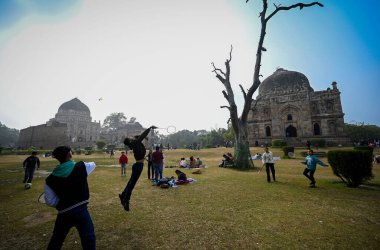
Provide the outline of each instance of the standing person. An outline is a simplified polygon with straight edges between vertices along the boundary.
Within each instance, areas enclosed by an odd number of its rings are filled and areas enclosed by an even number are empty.
[[[163,155],[162,151],[161,151],[159,146],[157,146],[155,152],[153,152],[152,156],[152,160],[154,172],[154,179],[157,184],[158,181],[160,179],[162,179],[163,163]],[[159,176],[159,179],[158,178]]]
[[[308,150],[312,149],[311,148],[311,142],[308,140],[307,139],[306,145]]]
[[[262,155],[262,160],[263,164],[265,164],[267,176],[267,181],[268,183],[271,182],[270,172],[272,173],[273,181],[276,181],[275,174],[274,161],[272,152],[271,151],[270,152],[268,147],[265,147],[265,151]]]
[[[115,150],[111,149],[110,154],[110,158],[114,156],[114,151]]]
[[[123,192],[119,196],[121,203],[126,211],[129,211],[129,203],[130,199],[133,189],[139,178],[143,169],[144,163],[144,158],[146,153],[146,149],[142,142],[142,141],[149,133],[151,129],[156,129],[156,126],[152,126],[147,129],[139,136],[135,136],[135,138],[127,138],[124,140],[124,144],[129,147],[133,151],[134,157],[136,161],[132,166],[132,171],[131,176]]]
[[[48,249],[61,249],[63,243],[68,233],[72,227],[76,227],[80,236],[83,249],[96,249],[96,238],[93,223],[87,207],[89,196],[89,189],[87,180],[87,176],[94,170],[96,166],[94,162],[87,163],[82,161],[75,163],[72,159],[71,147],[61,146],[54,149],[52,156],[58,160],[60,164],[56,166],[52,173],[46,179],[45,188],[45,200],[47,205],[54,207],[58,210],[58,214],[55,223],[53,234],[48,245]]]
[[[154,176],[154,170],[152,160],[152,150],[150,149],[147,156],[146,155],[146,159],[148,162],[148,170],[147,172],[149,181],[151,179],[151,175],[153,180]]]
[[[36,168],[38,169],[40,166],[40,162],[38,157],[37,156],[38,153],[34,151],[31,155],[24,160],[23,165],[24,170],[25,170],[23,183],[27,183],[25,185],[25,189],[28,189],[32,186],[32,182],[34,174]]]
[[[121,176],[125,176],[126,174],[126,169],[128,162],[128,158],[124,151],[123,152],[122,150],[121,155],[119,159],[119,163],[121,166]]]
[[[328,165],[319,160],[318,157],[313,154],[313,150],[309,150],[308,152],[308,156],[306,157],[304,162],[301,163],[308,165],[305,167],[303,174],[304,175],[311,181],[310,186],[310,188],[315,188],[315,184],[316,182],[314,178],[314,174],[316,170],[316,165],[318,164],[322,166],[327,167]]]

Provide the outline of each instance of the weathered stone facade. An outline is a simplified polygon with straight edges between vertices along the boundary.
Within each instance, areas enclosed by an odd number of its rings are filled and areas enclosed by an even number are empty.
[[[118,146],[124,146],[123,142],[126,137],[132,138],[134,136],[142,134],[145,130],[141,124],[137,122],[129,122],[125,124],[125,126],[116,130],[105,130],[101,131],[100,136],[101,139],[106,141],[110,144],[112,144]],[[143,143],[147,143],[145,139]],[[147,137],[150,138],[150,136]]]
[[[34,126],[21,130],[17,146],[20,148],[28,148],[32,146],[43,149],[51,149],[60,145],[68,145],[72,147],[78,147],[95,146],[95,142],[99,139],[100,133],[100,122],[92,122],[89,108],[78,99],[76,98],[64,103],[60,106],[56,115],[45,124]]]
[[[257,144],[262,145],[270,142],[274,139],[282,139],[286,140],[288,145],[300,146],[304,146],[307,140],[311,140],[317,138],[325,139],[329,145],[349,145],[349,140],[345,136],[343,129],[344,127],[344,115],[341,104],[340,95],[336,82],[332,82],[332,88],[322,91],[314,91],[311,86],[306,76],[301,73],[279,69],[263,81],[259,88],[259,93],[256,99],[252,101],[252,107],[248,117],[249,131],[249,141],[252,146]]]

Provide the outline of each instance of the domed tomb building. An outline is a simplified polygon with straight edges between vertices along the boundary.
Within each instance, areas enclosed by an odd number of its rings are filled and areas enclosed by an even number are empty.
[[[248,118],[249,141],[251,146],[263,145],[270,142],[274,139],[282,139],[286,141],[287,145],[298,146],[305,146],[307,140],[312,140],[317,138],[325,140],[328,145],[348,145],[349,141],[344,132],[344,115],[342,108],[339,91],[336,82],[332,82],[332,88],[322,91],[314,91],[305,75],[298,72],[285,70],[280,68],[262,82],[259,88],[259,93],[256,99],[252,101],[251,108]]]
[[[94,146],[96,141],[99,139],[100,131],[100,122],[92,122],[90,111],[88,107],[77,98],[76,98],[64,103],[60,106],[54,118],[51,119],[45,124],[34,126],[21,130],[18,143],[16,144],[21,148],[28,148],[32,146],[41,149],[52,149],[57,146],[64,145],[68,145],[72,147],[81,147]]]

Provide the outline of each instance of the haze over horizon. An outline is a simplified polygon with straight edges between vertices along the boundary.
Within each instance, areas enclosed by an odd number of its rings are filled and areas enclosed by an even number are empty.
[[[151,1],[147,0],[133,1],[70,0],[62,1],[35,0],[23,1],[0,1],[0,106],[0,122],[8,127],[20,129],[45,123],[56,114],[60,105],[76,97],[89,107],[93,121],[103,120],[112,112],[122,112],[129,118],[133,117],[145,127],[152,125],[163,127],[174,125],[179,130],[196,130],[226,127],[229,115],[226,109],[219,108],[227,103],[222,94],[223,87],[212,71],[211,62],[222,69],[232,43],[232,83],[240,113],[243,103],[243,97],[238,85],[248,88],[252,80],[259,29],[258,13],[261,9],[260,1],[242,1],[215,0],[177,1],[171,0]],[[380,75],[380,1],[367,0],[359,4],[353,0],[321,1],[325,6],[290,10],[278,14],[269,22],[264,46],[268,51],[263,54],[262,75],[266,78],[279,67],[300,72],[306,75],[315,91],[326,90],[334,80],[338,83],[346,123],[357,122],[380,125],[380,113],[376,109],[378,86]],[[299,1],[281,0],[282,5],[290,5]]]

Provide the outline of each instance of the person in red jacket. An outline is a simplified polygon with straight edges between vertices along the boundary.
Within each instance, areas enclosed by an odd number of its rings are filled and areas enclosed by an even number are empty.
[[[121,155],[119,159],[119,163],[121,166],[121,176],[126,176],[126,169],[128,162],[128,158],[124,151],[123,152],[122,150]]]

